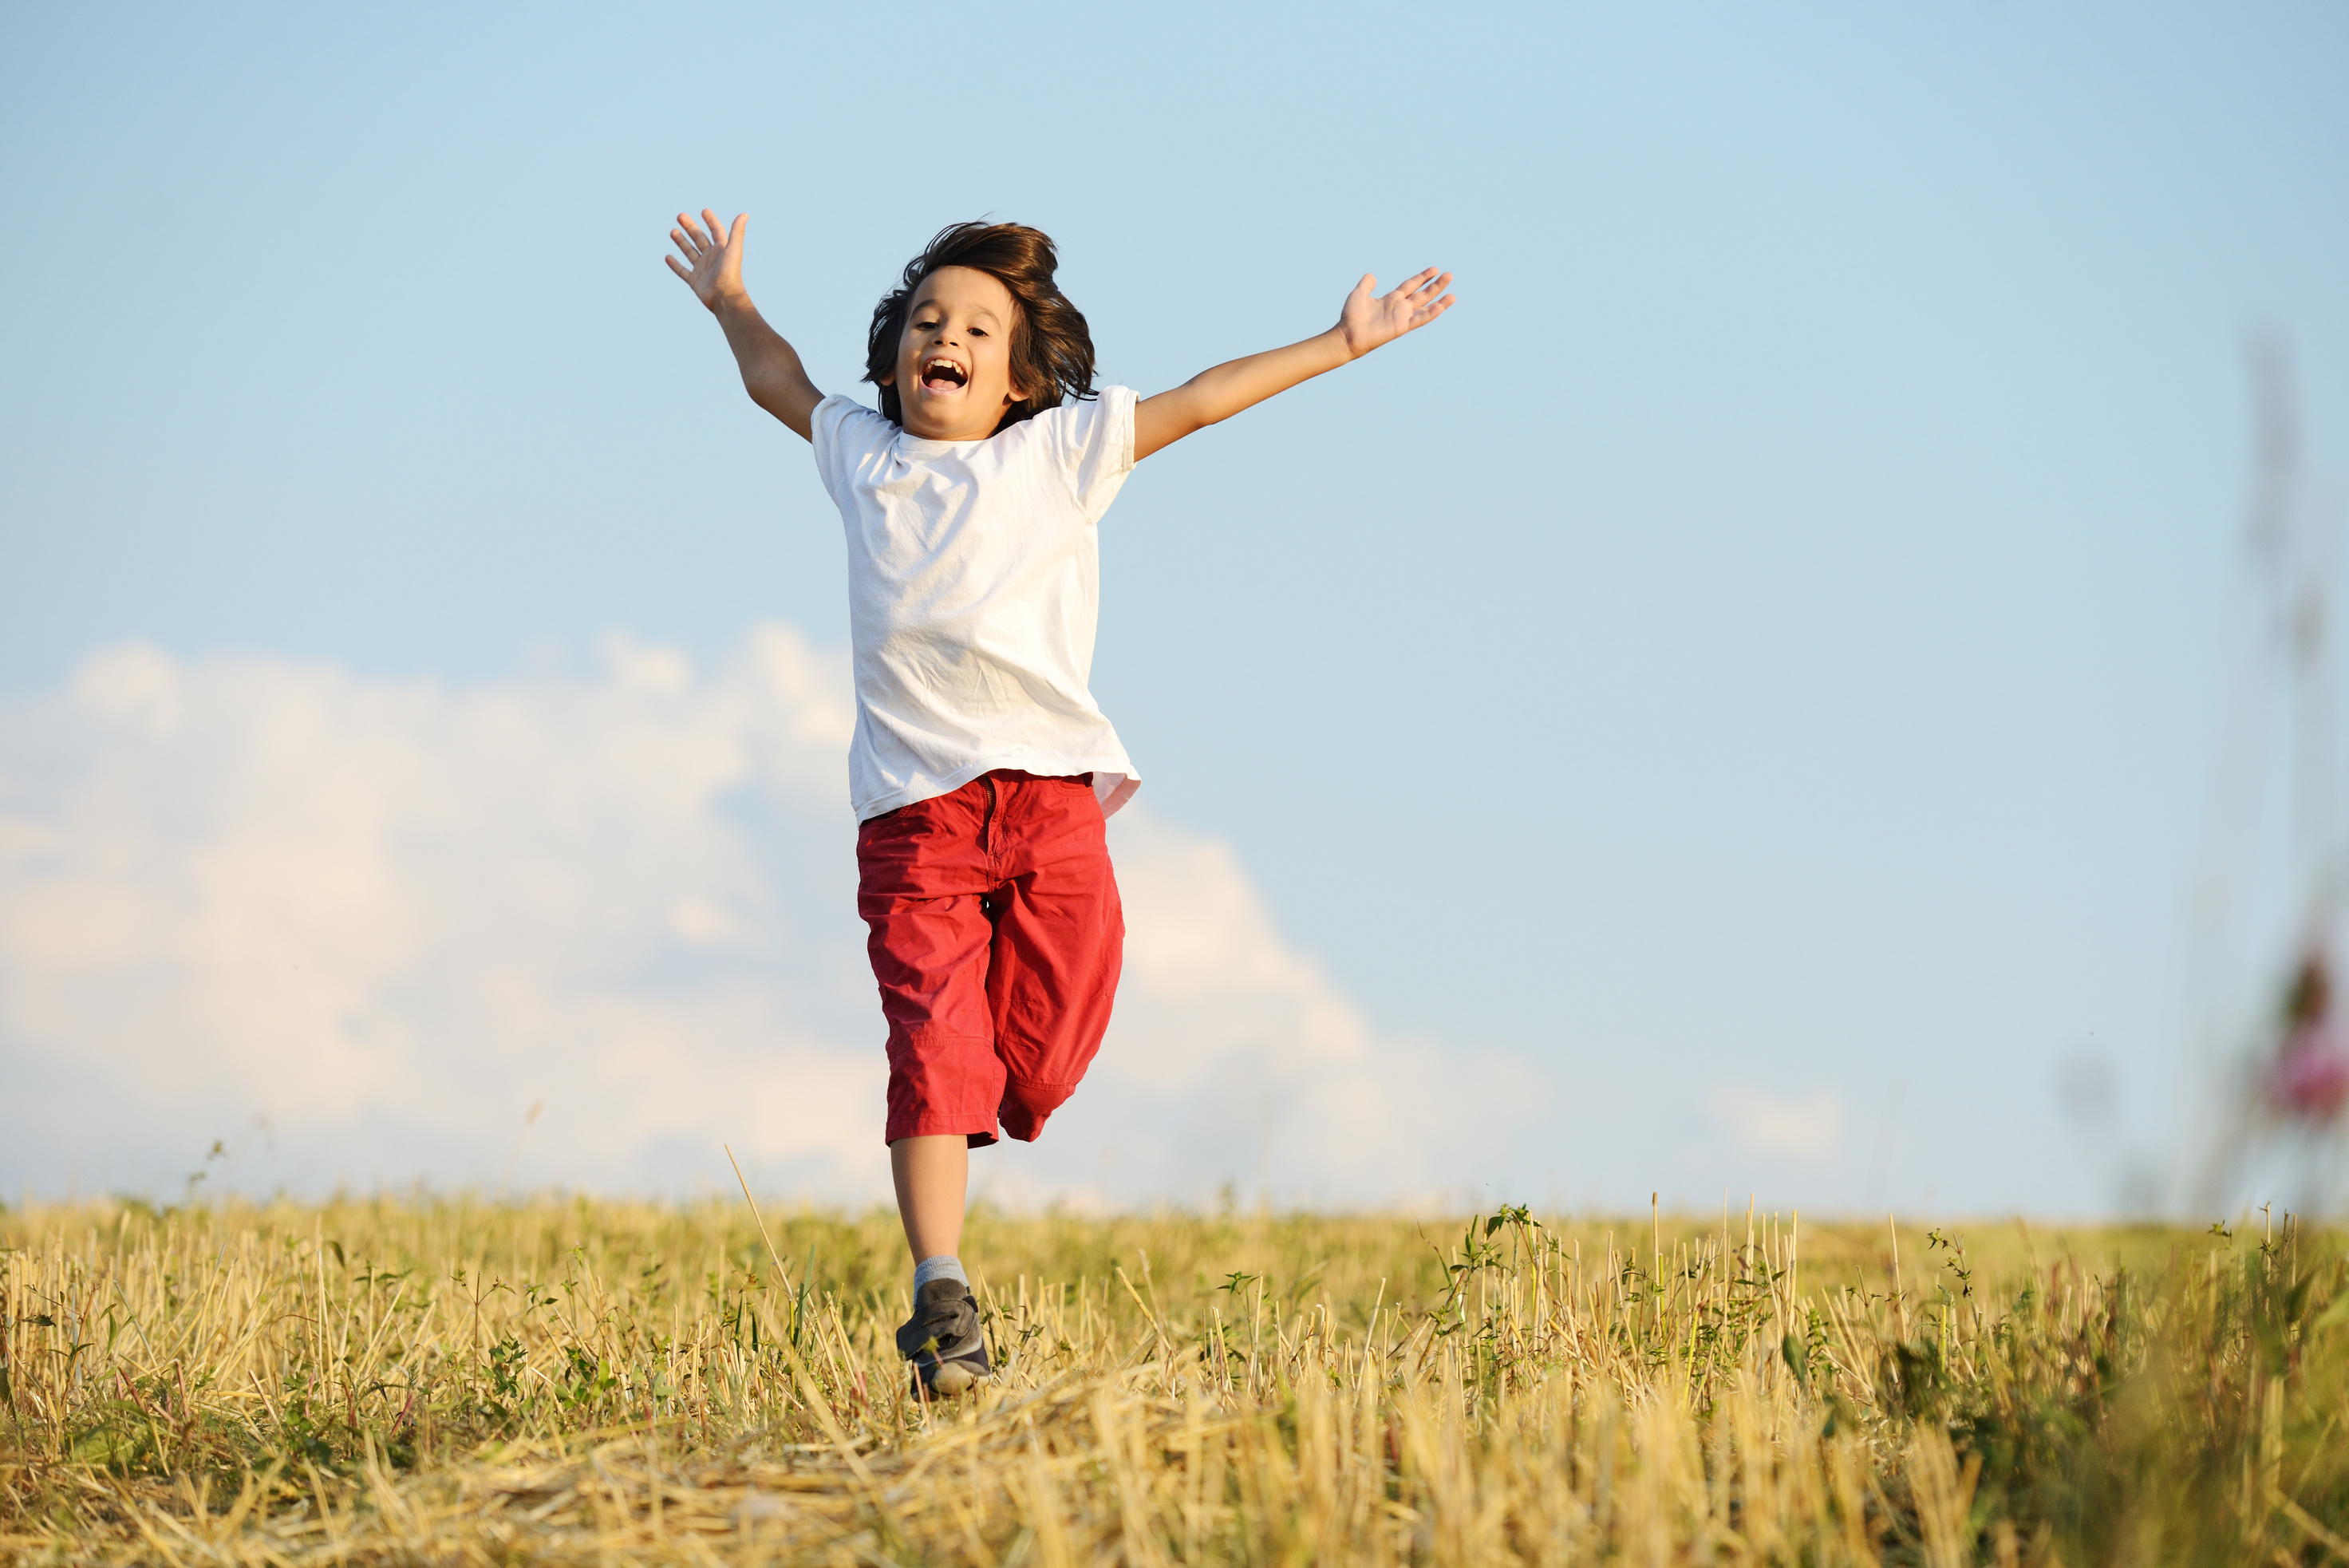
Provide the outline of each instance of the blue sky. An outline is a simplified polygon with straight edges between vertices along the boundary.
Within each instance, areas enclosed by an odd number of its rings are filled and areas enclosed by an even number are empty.
[[[936,226],[985,213],[1051,231],[1111,379],[1153,391],[1216,360],[1319,330],[1358,273],[1451,267],[1462,304],[1433,329],[1144,463],[1106,523],[1098,692],[1143,772],[1152,811],[1233,846],[1284,937],[1382,1032],[1464,1064],[1497,1051],[1538,1071],[1547,1118],[1513,1145],[1507,1179],[1586,1202],[1778,1181],[1819,1201],[2085,1210],[2115,1201],[2113,1148],[2082,1143],[2057,1104],[2066,1062],[2109,1060],[2131,1139],[2174,1145],[2191,1014],[2189,901],[2242,577],[2238,540],[2251,455],[2240,347],[2247,327],[2289,335],[2316,478],[2349,474],[2349,16],[2335,7],[1560,8],[1013,8],[499,9],[13,10],[0,36],[0,691],[37,703],[96,650],[139,638],[189,660],[233,650],[462,687],[571,659],[613,628],[716,661],[762,618],[843,637],[841,545],[802,447],[743,400],[718,333],[657,260],[679,204],[752,213],[747,281],[825,389],[852,391],[873,298]],[[1803,1169],[1724,1152],[1722,1095],[1840,1106],[1836,1149]]]

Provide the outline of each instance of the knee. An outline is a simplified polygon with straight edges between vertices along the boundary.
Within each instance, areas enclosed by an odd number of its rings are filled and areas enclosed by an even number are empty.
[[[1070,1097],[1076,1085],[1023,1082],[1015,1078],[1007,1080],[999,1116],[1004,1132],[1013,1139],[1034,1142],[1050,1116]]]

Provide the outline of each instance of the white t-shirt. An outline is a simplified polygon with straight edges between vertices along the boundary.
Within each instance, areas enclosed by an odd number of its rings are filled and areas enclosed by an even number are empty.
[[[1120,808],[1140,782],[1116,734],[1088,690],[1099,613],[1097,524],[1133,466],[1134,392],[1110,386],[1094,400],[1063,404],[978,441],[921,440],[847,397],[828,396],[813,410],[812,438],[818,472],[845,525],[857,722],[850,756],[851,801],[859,820],[948,792],[995,768],[1020,769],[1044,776],[1091,773],[1106,813]]]

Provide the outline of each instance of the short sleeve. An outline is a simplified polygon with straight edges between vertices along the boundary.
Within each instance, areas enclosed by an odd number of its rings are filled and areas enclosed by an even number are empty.
[[[1096,522],[1112,503],[1134,463],[1134,413],[1137,395],[1129,387],[1105,386],[1094,400],[1069,403],[1038,416],[1037,423],[1049,423],[1053,450],[1081,510]]]
[[[823,398],[812,413],[810,436],[820,479],[836,504],[846,506],[848,491],[862,459],[893,441],[899,432],[896,424],[852,399],[836,394]]]

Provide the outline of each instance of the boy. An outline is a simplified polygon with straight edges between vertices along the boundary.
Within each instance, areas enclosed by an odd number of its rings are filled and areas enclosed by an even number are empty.
[[[1019,224],[956,223],[936,235],[874,311],[864,379],[880,388],[881,412],[817,389],[792,348],[760,317],[740,279],[747,213],[726,227],[706,208],[700,224],[680,213],[667,263],[720,322],[751,400],[813,445],[819,472],[847,528],[857,724],[851,754],[852,801],[858,817],[859,907],[890,1035],[886,1139],[901,1218],[916,1266],[913,1317],[896,1336],[921,1393],[958,1394],[992,1370],[959,1250],[970,1147],[995,1143],[998,1127],[1030,1142],[1081,1077],[1105,1030],[1121,963],[1123,927],[1102,824],[1138,787],[1136,771],[1087,689],[1098,609],[1097,524],[1133,464],[1174,441],[1425,324],[1451,306],[1450,275],[1429,268],[1381,297],[1364,275],[1327,333],[1215,368],[1147,400],[1121,386],[1093,389],[1094,354],[1085,320],[1055,286],[1056,253],[1048,236]]]

